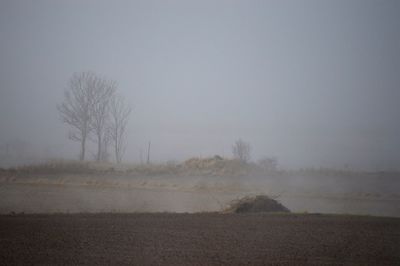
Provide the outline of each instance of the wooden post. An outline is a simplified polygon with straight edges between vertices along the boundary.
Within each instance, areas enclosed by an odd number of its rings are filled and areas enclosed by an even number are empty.
[[[150,164],[150,150],[151,142],[150,140],[148,144],[147,159],[147,164]]]

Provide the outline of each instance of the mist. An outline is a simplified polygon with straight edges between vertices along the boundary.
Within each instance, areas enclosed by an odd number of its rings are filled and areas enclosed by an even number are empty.
[[[68,140],[68,127],[62,122],[55,106],[63,101],[63,92],[74,72],[92,71],[116,81],[120,92],[133,107],[127,130],[127,150],[123,161],[130,163],[139,162],[141,153],[151,140],[152,162],[181,161],[193,157],[232,156],[232,144],[240,137],[251,144],[253,162],[264,156],[276,156],[281,168],[290,169],[313,167],[344,168],[372,170],[400,170],[400,130],[398,100],[400,96],[400,56],[398,49],[400,42],[400,3],[394,1],[113,1],[0,1],[0,144],[3,148],[10,143],[24,143],[24,151],[13,159],[2,159],[2,167],[52,158],[77,159],[79,155],[79,143]],[[88,159],[95,153],[95,145],[90,143]]]
[[[392,0],[83,0],[0,0],[0,264],[9,265],[317,265],[400,265],[400,42],[400,1]]]

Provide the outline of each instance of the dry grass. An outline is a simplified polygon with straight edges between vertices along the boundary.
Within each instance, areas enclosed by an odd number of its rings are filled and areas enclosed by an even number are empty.
[[[71,161],[57,160],[49,161],[45,163],[30,165],[22,166],[14,168],[9,169],[9,171],[13,171],[17,173],[32,174],[56,174],[60,173],[69,174],[82,174],[80,173],[86,174],[91,173],[95,171],[91,166],[89,162]]]
[[[206,158],[191,158],[181,163],[172,162],[153,164],[118,164],[106,162],[85,162],[69,160],[54,160],[44,163],[5,169],[0,168],[0,175],[29,174],[47,175],[64,174],[105,174],[131,176],[161,176],[165,175],[174,176],[207,176],[238,177],[255,175],[262,176],[324,176],[343,177],[374,176],[397,177],[399,172],[361,172],[345,170],[325,169],[302,169],[294,171],[268,171],[258,164],[252,163],[244,163],[235,159],[228,159],[217,156]]]
[[[224,159],[218,156],[210,158],[192,158],[182,163],[176,163],[170,162],[162,164],[137,164],[139,165],[125,164],[119,165],[111,163],[83,162],[79,161],[55,160],[40,164],[23,166],[1,170],[0,174],[36,174],[40,175],[69,174],[112,174],[128,176],[160,176],[164,175],[183,176],[248,176],[254,169],[253,165],[243,163],[237,160],[228,159]]]

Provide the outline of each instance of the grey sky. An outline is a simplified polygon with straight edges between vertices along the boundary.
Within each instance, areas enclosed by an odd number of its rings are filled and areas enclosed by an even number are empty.
[[[140,149],[144,149],[148,140],[152,141],[152,154],[155,161],[180,160],[193,156],[231,155],[231,144],[240,137],[252,143],[254,160],[265,155],[277,156],[281,165],[287,167],[325,166],[338,167],[348,164],[356,168],[400,168],[400,111],[398,104],[400,97],[400,1],[130,1],[1,1],[0,3],[0,143],[17,138],[29,141],[38,152],[49,152],[55,156],[71,158],[79,153],[79,145],[67,139],[67,128],[61,123],[55,107],[60,102],[68,80],[74,72],[90,70],[119,82],[119,90],[134,107],[129,126],[129,147],[125,161],[138,161]]]

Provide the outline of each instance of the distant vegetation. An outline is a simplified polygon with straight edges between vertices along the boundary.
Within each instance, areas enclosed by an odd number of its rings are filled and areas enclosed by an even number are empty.
[[[75,174],[84,175],[101,175],[124,176],[136,176],[140,177],[151,176],[161,176],[165,175],[172,176],[214,176],[231,177],[262,176],[278,177],[293,176],[310,176],[321,177],[325,176],[340,177],[363,176],[371,175],[388,176],[398,176],[398,172],[370,172],[332,169],[322,168],[318,169],[310,168],[291,171],[278,169],[276,167],[276,162],[272,159],[272,165],[270,160],[262,160],[257,163],[244,163],[237,159],[227,159],[217,155],[216,156],[207,158],[192,158],[180,163],[176,162],[171,162],[155,164],[117,164],[106,162],[90,162],[58,160],[40,164],[24,166],[6,169],[0,169],[0,173],[7,175],[13,174],[50,175]]]
[[[251,157],[251,147],[249,143],[242,140],[243,139],[238,139],[234,144],[232,148],[232,150],[234,158],[235,158],[244,163],[246,163],[250,161]]]
[[[116,164],[104,162],[68,161],[51,161],[47,163],[11,168],[7,171],[12,171],[16,173],[33,174],[108,174],[130,176],[156,176],[160,175],[189,176],[244,176],[255,175],[264,173],[275,174],[279,174],[278,171],[267,170],[258,164],[252,163],[244,163],[237,159],[227,159],[217,155],[209,158],[191,158],[181,163],[171,162],[156,164]]]

